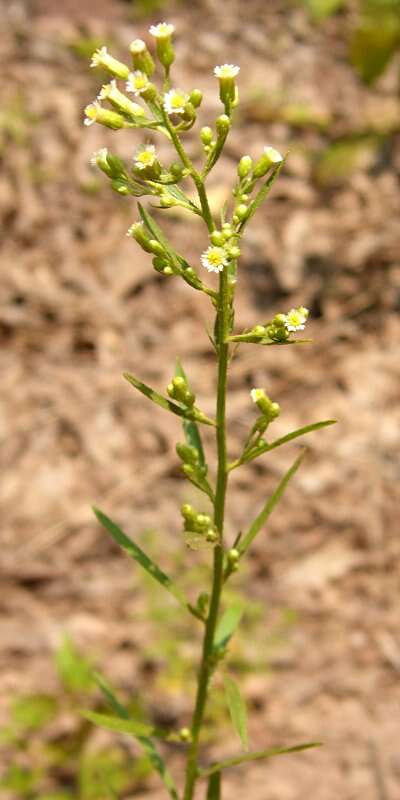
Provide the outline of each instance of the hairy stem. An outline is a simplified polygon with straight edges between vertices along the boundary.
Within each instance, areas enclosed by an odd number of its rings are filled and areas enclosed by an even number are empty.
[[[214,550],[213,579],[209,611],[204,634],[202,657],[199,671],[196,701],[191,728],[191,741],[187,760],[186,779],[183,800],[192,800],[198,773],[199,740],[204,716],[210,678],[213,666],[212,654],[215,631],[218,618],[223,582],[223,563],[224,559],[223,540],[224,515],[228,473],[227,468],[226,439],[226,395],[229,346],[225,341],[230,325],[230,313],[228,291],[228,276],[225,269],[220,275],[217,315],[218,375],[217,407],[216,412],[217,426],[216,430],[218,465],[214,509],[214,522],[219,532],[219,541]]]

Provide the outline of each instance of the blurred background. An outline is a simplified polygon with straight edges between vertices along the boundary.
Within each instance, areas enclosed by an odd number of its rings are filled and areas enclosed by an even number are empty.
[[[3,0],[1,7],[0,213],[1,223],[1,447],[0,793],[3,800],[103,800],[108,797],[161,799],[164,795],[136,743],[94,729],[79,717],[79,708],[104,708],[91,676],[93,665],[106,674],[135,713],[172,728],[188,724],[193,703],[194,665],[199,653],[198,631],[114,546],[92,518],[91,502],[110,514],[191,593],[207,581],[207,557],[183,548],[179,504],[196,500],[194,491],[182,479],[174,450],[180,423],[154,408],[120,378],[126,369],[162,391],[168,382],[178,353],[205,410],[211,412],[215,386],[215,363],[205,330],[211,319],[208,301],[179,280],[161,278],[125,231],[138,216],[133,199],[119,197],[89,165],[90,153],[105,145],[129,159],[140,135],[82,126],[83,107],[94,98],[104,78],[88,68],[92,51],[105,43],[124,60],[133,37],[148,39],[149,24],[165,19],[177,25],[175,85],[205,90],[199,121],[211,125],[221,111],[212,67],[223,62],[239,63],[241,102],[224,156],[208,183],[215,212],[228,196],[239,158],[245,153],[257,158],[266,144],[291,153],[288,163],[268,202],[249,226],[238,282],[237,328],[252,326],[301,303],[310,309],[312,345],[296,348],[241,347],[231,367],[229,418],[232,457],[255,416],[248,390],[261,385],[283,410],[273,429],[276,436],[307,423],[334,417],[338,425],[307,437],[308,456],[241,573],[231,581],[230,598],[249,597],[245,624],[229,655],[230,670],[241,678],[251,711],[251,737],[253,749],[314,739],[326,743],[320,750],[237,769],[227,776],[226,800],[246,794],[253,800],[298,800],[312,794],[318,800],[395,800],[400,790],[399,711],[400,634],[398,624],[399,559],[398,516],[399,454],[400,294],[400,0],[197,0],[62,0]],[[299,450],[296,443],[234,473],[227,513],[228,540],[254,515]],[[217,681],[209,714],[208,756],[225,756],[238,750]],[[201,227],[170,211],[157,215],[176,246],[195,265],[206,243]],[[183,760],[179,745],[170,746],[168,756],[178,777]],[[186,138],[191,155],[199,151],[196,132]]]

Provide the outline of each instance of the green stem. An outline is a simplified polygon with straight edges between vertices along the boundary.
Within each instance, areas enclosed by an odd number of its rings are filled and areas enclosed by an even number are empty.
[[[213,667],[213,644],[218,617],[223,583],[223,565],[224,561],[223,538],[225,503],[228,476],[227,467],[226,436],[226,396],[229,347],[225,340],[230,327],[230,313],[227,269],[220,274],[217,316],[218,372],[217,406],[216,415],[217,427],[216,432],[218,463],[214,510],[214,522],[219,532],[219,542],[214,550],[213,580],[209,611],[204,636],[202,657],[199,671],[196,702],[191,727],[191,742],[187,759],[186,779],[183,800],[192,800],[198,773],[199,742],[207,698],[209,682]]]

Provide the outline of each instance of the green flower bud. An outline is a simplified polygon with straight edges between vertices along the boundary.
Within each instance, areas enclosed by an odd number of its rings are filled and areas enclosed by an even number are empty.
[[[150,34],[155,37],[157,53],[159,60],[166,70],[168,71],[175,58],[172,42],[172,35],[175,30],[173,24],[164,23],[160,23],[157,25],[152,25],[149,30]]]
[[[215,67],[214,74],[219,80],[220,100],[224,103],[226,112],[229,113],[232,106],[236,103],[237,97],[237,92],[235,80],[240,68],[234,65],[228,64],[223,64],[225,65]]]
[[[265,147],[263,154],[257,162],[254,168],[253,173],[254,178],[259,178],[264,176],[268,171],[272,167],[276,167],[283,161],[283,157],[278,151],[271,147]]]
[[[165,266],[163,270],[163,274],[167,276],[170,276],[174,274],[174,272],[171,266],[167,265],[168,266]]]
[[[162,274],[169,274],[164,271],[169,268],[169,265],[165,258],[159,257],[161,256],[156,256],[152,261],[153,266],[156,271]]]
[[[222,138],[226,136],[231,126],[230,118],[225,114],[218,117],[216,121],[216,127],[217,133],[219,138]]]
[[[228,249],[228,251],[229,257],[232,259],[236,259],[240,257],[241,252],[238,246],[233,246]]]
[[[116,81],[114,80],[108,84],[104,84],[98,96],[100,100],[108,100],[117,110],[117,111],[131,119],[134,122],[143,121],[145,118],[145,113],[143,108],[129,98],[117,88]]]
[[[190,103],[197,109],[200,105],[202,101],[203,97],[203,95],[201,91],[197,89],[195,89],[190,93],[189,98]]]
[[[221,247],[225,244],[225,238],[222,232],[220,231],[213,231],[210,236],[211,243],[216,246]]]
[[[206,535],[206,541],[212,543],[216,542],[218,540],[218,536],[217,532],[213,529],[209,529]]]
[[[213,139],[213,132],[211,128],[207,126],[206,126],[201,129],[200,134],[200,138],[204,146],[205,145],[209,145],[212,143]]]
[[[236,216],[238,220],[242,221],[247,218],[248,212],[248,208],[249,207],[244,204],[239,204],[234,210],[234,216]]]
[[[136,222],[128,229],[127,236],[133,237],[145,252],[151,253],[153,252],[150,246],[150,239],[146,229],[143,222]]]
[[[257,336],[265,336],[266,332],[266,331],[265,327],[261,325],[258,325],[253,328],[252,333]]]
[[[195,466],[199,460],[198,451],[193,447],[184,443],[177,443],[176,447],[177,455],[181,458],[183,462],[191,464]]]
[[[156,240],[154,239],[150,239],[148,240],[149,252],[153,253],[158,256],[164,256],[165,258],[165,250],[162,244]]]
[[[126,124],[124,117],[114,111],[102,108],[97,101],[85,107],[85,112],[86,118],[84,123],[87,127],[96,122],[114,130],[123,128]]]
[[[124,163],[120,158],[112,154],[106,148],[102,148],[93,154],[90,160],[91,166],[96,166],[108,176],[108,177],[116,179],[124,177],[126,178],[127,176]]]
[[[235,548],[231,548],[227,553],[227,558],[228,562],[230,565],[237,564],[240,558],[240,554],[238,550]]]
[[[143,72],[150,77],[154,73],[155,65],[152,57],[146,46],[145,42],[139,39],[135,39],[130,45],[130,50],[134,69]]]
[[[183,177],[183,170],[182,166],[178,162],[174,162],[170,167],[170,172],[174,178],[178,181]]]
[[[248,175],[252,168],[253,162],[250,156],[244,155],[240,160],[237,170],[238,176],[242,179]]]
[[[175,376],[167,387],[167,391],[170,397],[177,400],[183,404],[189,407],[193,406],[195,400],[195,396],[189,389],[186,380],[181,376]]]
[[[196,517],[196,513],[193,508],[190,504],[184,504],[181,508],[181,513],[184,519],[188,521],[189,522],[193,522]]]
[[[189,728],[185,727],[184,727],[180,729],[179,733],[179,737],[182,742],[190,742],[191,740],[191,733]]]
[[[111,186],[113,190],[122,195],[126,196],[131,193],[130,192],[129,188],[126,182],[126,181],[120,179],[116,179],[111,181]]]
[[[280,407],[278,403],[271,401],[269,397],[265,394],[264,389],[256,388],[251,390],[250,394],[252,399],[256,404],[258,408],[266,419],[270,422],[274,420],[280,413]]]

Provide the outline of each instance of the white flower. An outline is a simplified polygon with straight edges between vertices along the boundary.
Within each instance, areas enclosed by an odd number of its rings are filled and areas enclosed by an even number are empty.
[[[156,25],[152,25],[149,29],[151,35],[157,38],[164,38],[169,37],[173,34],[175,30],[175,26],[172,24],[163,22]]]
[[[221,79],[232,79],[236,77],[240,71],[240,67],[232,64],[223,64],[225,65],[216,66],[214,69],[214,75]]]
[[[146,91],[149,85],[149,81],[147,75],[139,70],[134,71],[136,72],[130,73],[126,85],[126,89],[128,92],[132,92],[135,96],[139,96]]]
[[[296,309],[291,309],[285,316],[285,326],[288,331],[293,332],[297,331],[304,330],[307,319],[309,315],[309,310],[303,307],[300,307]]]
[[[95,123],[97,118],[98,112],[101,107],[99,102],[95,101],[94,103],[87,105],[85,109],[85,113],[86,117],[84,121],[84,125],[89,126]]]
[[[107,159],[108,153],[108,148],[104,147],[93,153],[90,159],[90,164],[93,166],[97,166],[99,160],[102,161]]]
[[[151,144],[147,144],[145,145],[141,145],[137,150],[134,156],[134,164],[137,169],[142,170],[153,166],[156,160],[156,153],[155,146]]]
[[[116,80],[114,79],[107,84],[104,84],[101,88],[101,89],[97,97],[98,100],[101,100],[108,99],[111,93],[117,91],[119,91],[117,87]]]
[[[104,63],[109,57],[108,51],[106,46],[103,46],[95,51],[92,56],[91,62],[90,66],[93,67],[91,68],[103,65]]]
[[[201,264],[210,272],[220,273],[228,263],[228,255],[224,248],[215,246],[209,246],[207,250],[201,255]]]
[[[275,164],[279,163],[283,161],[283,157],[275,148],[268,146],[264,148],[264,153],[270,161],[271,163]]]
[[[165,94],[164,95],[164,108],[168,114],[183,114],[185,110],[185,106],[188,100],[188,95],[179,89],[172,89]]]

